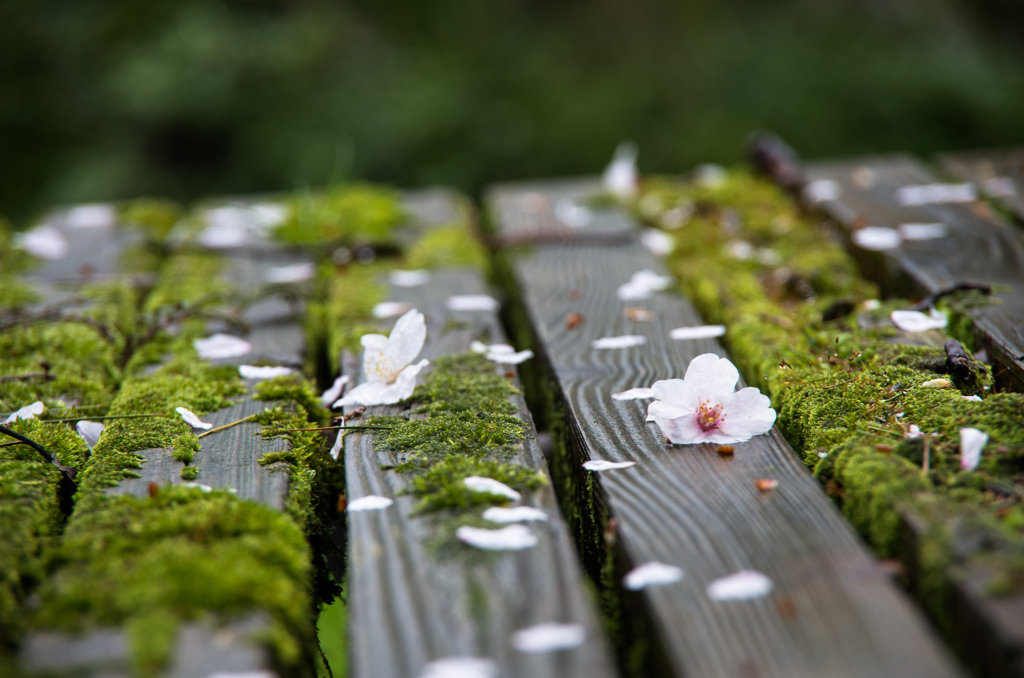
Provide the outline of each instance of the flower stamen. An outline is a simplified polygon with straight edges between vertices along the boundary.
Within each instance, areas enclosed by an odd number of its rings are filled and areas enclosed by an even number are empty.
[[[722,413],[723,407],[719,404],[712,406],[708,400],[701,402],[697,412],[697,421],[703,432],[707,432],[711,430],[719,428],[724,421],[726,415]]]

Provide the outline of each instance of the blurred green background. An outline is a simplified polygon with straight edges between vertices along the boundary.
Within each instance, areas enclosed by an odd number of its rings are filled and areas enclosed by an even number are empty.
[[[622,138],[638,142],[642,171],[677,171],[705,161],[731,162],[741,157],[742,138],[753,128],[773,128],[807,157],[873,151],[906,150],[920,152],[1024,142],[1024,0],[742,0],[674,2],[667,0],[365,0],[334,2],[323,0],[5,0],[0,6],[0,210],[24,225],[45,205],[156,194],[186,199],[208,194],[287,189],[356,177],[410,186],[442,182],[473,192],[492,180],[598,171]]]

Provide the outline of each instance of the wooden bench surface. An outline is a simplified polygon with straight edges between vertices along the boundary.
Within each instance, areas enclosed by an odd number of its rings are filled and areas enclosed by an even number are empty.
[[[514,259],[513,270],[540,351],[556,379],[568,418],[571,465],[582,477],[581,463],[590,459],[637,462],[636,467],[594,474],[598,492],[615,521],[628,568],[656,560],[682,567],[686,577],[678,584],[645,589],[641,595],[652,622],[657,642],[674,676],[902,676],[945,676],[960,675],[920,615],[875,561],[777,430],[736,445],[734,457],[719,456],[714,445],[668,446],[656,426],[644,422],[647,401],[613,401],[610,394],[666,378],[681,377],[691,359],[705,352],[727,355],[715,339],[676,341],[669,338],[671,328],[704,324],[689,302],[675,294],[657,293],[647,301],[621,302],[615,290],[640,269],[665,270],[661,263],[634,239],[626,245],[560,244],[531,247]],[[550,192],[541,184],[499,186],[488,193],[488,204],[500,237],[516,240],[518,229],[535,229],[552,215],[525,215],[523,207],[565,197],[565,185],[552,182]],[[749,601],[715,602],[704,593],[709,582],[743,569],[755,569],[771,577],[775,587],[771,596]],[[649,339],[645,345],[627,349],[593,350],[590,343],[596,338],[641,333]],[[651,323],[634,323],[622,317],[623,306],[642,306],[657,314]],[[635,230],[635,223],[623,211],[606,211],[601,219],[615,219],[621,229]],[[573,183],[577,203],[600,190],[597,182]],[[753,484],[759,478],[778,479],[778,489],[763,494]],[[582,313],[586,319],[574,329],[566,326],[569,313]]]
[[[939,167],[952,175],[964,180],[973,182],[981,187],[982,193],[990,196],[1007,207],[1019,221],[1024,222],[1024,146],[1020,148],[983,150],[941,154],[937,159]]]
[[[821,202],[820,207],[849,229],[865,225],[895,228],[907,223],[943,223],[948,229],[947,237],[904,242],[898,247],[868,256],[885,262],[886,271],[876,278],[886,292],[902,296],[932,294],[962,282],[1004,285],[1009,289],[998,294],[999,303],[975,308],[970,313],[990,358],[999,365],[1000,378],[1015,385],[1016,389],[1024,388],[1024,238],[1018,230],[965,204],[934,204],[903,206],[897,201],[897,191],[904,186],[929,184],[941,181],[917,161],[905,155],[812,162],[805,166],[806,181],[833,180],[842,187],[838,199]],[[859,186],[854,180],[855,173],[872,178],[870,185],[862,179]]]
[[[490,564],[475,564],[459,558],[439,559],[427,546],[434,535],[433,517],[411,515],[416,498],[400,493],[408,486],[405,476],[380,466],[398,463],[396,453],[374,449],[373,435],[352,433],[347,437],[344,451],[348,502],[370,494],[394,498],[393,508],[348,514],[347,603],[348,607],[350,676],[379,678],[419,676],[428,661],[451,656],[487,657],[499,664],[501,677],[586,676],[595,678],[614,675],[614,665],[603,639],[603,631],[585,589],[570,533],[561,518],[550,486],[533,493],[531,504],[548,512],[549,521],[530,525],[539,540],[538,546],[521,551],[498,553]],[[421,356],[430,359],[445,355],[466,353],[472,340],[503,341],[503,332],[494,312],[454,312],[445,308],[446,297],[456,294],[489,293],[478,272],[466,269],[434,272],[428,285],[410,288],[391,287],[389,300],[408,302],[426,315],[428,339]],[[587,629],[587,641],[579,648],[549,654],[521,654],[510,647],[510,636],[518,629],[545,622],[580,623]],[[513,399],[529,430],[514,461],[534,469],[547,469],[531,419],[521,395]],[[350,361],[349,373],[356,378],[359,368]],[[370,408],[377,414],[391,412],[390,407]]]

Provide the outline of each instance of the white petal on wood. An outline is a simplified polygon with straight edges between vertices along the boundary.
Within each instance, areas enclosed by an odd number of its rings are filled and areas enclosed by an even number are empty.
[[[88,421],[83,420],[76,423],[76,431],[85,441],[90,451],[94,448],[105,428],[104,424],[100,422]]]
[[[603,471],[628,468],[636,465],[635,461],[615,462],[604,460],[590,460],[582,464],[582,466],[585,470],[597,472]]]
[[[390,283],[396,286],[409,288],[423,285],[430,281],[430,273],[425,270],[395,270],[390,273],[389,278]]]
[[[500,364],[519,364],[533,357],[534,353],[530,350],[526,350],[512,353],[502,352],[490,352],[485,356],[490,360]]]
[[[945,224],[941,223],[903,223],[898,228],[899,233],[904,240],[923,240],[943,238],[947,236],[948,230]]]
[[[640,590],[648,586],[672,584],[681,581],[684,576],[683,570],[676,566],[654,561],[637,567],[626,574],[623,580],[624,587],[632,591]]]
[[[823,202],[835,200],[839,198],[841,194],[841,186],[837,181],[826,179],[809,182],[803,189],[802,194],[805,201],[810,204],[819,204]]]
[[[511,641],[514,648],[520,652],[527,653],[545,653],[575,648],[583,644],[586,639],[586,630],[581,624],[545,623],[518,630],[512,636]]]
[[[639,174],[636,162],[638,153],[636,145],[630,141],[623,141],[616,148],[611,163],[607,166],[602,176],[602,183],[605,190],[620,199],[630,199],[636,197],[639,189]]]
[[[191,411],[183,407],[177,407],[176,410],[181,416],[184,421],[194,428],[198,428],[207,430],[213,427],[212,424],[201,421],[198,416]]]
[[[713,581],[707,587],[707,595],[713,600],[723,601],[730,600],[743,600],[761,597],[770,593],[773,588],[773,582],[765,575],[755,570],[741,570],[731,575]]]
[[[344,430],[339,430],[335,441],[330,451],[332,458],[336,461],[338,460],[340,453],[344,445]]]
[[[976,469],[980,462],[982,451],[989,438],[988,434],[974,428],[967,427],[960,429],[960,438],[961,466],[966,470],[972,471]]]
[[[492,507],[483,512],[483,518],[486,520],[499,523],[512,523],[532,521],[548,521],[548,516],[545,511],[537,508],[526,506],[521,506],[512,508],[498,507]]]
[[[485,311],[492,312],[497,311],[500,307],[500,303],[492,297],[482,294],[468,294],[466,295],[456,295],[448,298],[446,304],[448,309],[455,311]]]
[[[456,533],[457,538],[468,545],[484,550],[519,550],[535,547],[539,540],[528,528],[520,524],[513,524],[501,529],[495,530],[482,529],[469,526],[458,527]]]
[[[310,262],[306,262],[283,266],[272,267],[267,270],[265,277],[266,281],[272,283],[287,283],[300,282],[312,279],[315,274],[315,265]]]
[[[670,331],[670,338],[677,340],[687,340],[719,337],[725,335],[726,329],[724,325],[703,325],[705,326],[686,327],[676,328]]]
[[[384,509],[393,505],[394,501],[390,498],[374,495],[368,495],[358,498],[348,503],[346,510],[349,512],[354,512]]]
[[[911,310],[895,310],[890,315],[892,322],[900,329],[907,332],[920,332],[932,329],[941,329],[946,327],[947,321],[946,313],[933,309],[929,314]]]
[[[978,193],[976,188],[972,183],[952,184],[933,183],[924,185],[910,185],[902,187],[896,193],[897,202],[903,206],[912,206],[930,204],[957,203],[972,202],[978,199]]]
[[[412,309],[412,305],[406,302],[385,301],[387,302],[381,302],[375,305],[372,310],[372,315],[376,318],[387,318],[401,315]]]
[[[660,230],[652,228],[645,228],[641,233],[640,240],[643,245],[649,251],[656,256],[666,256],[674,250],[675,246],[675,241],[672,236]]]
[[[492,478],[475,476],[467,477],[463,481],[464,485],[477,492],[487,493],[504,496],[514,501],[522,499],[520,493],[503,483]]]
[[[569,198],[563,198],[556,202],[554,210],[555,217],[562,223],[572,228],[584,228],[590,225],[592,221],[592,212],[588,207],[577,204]]]
[[[627,348],[645,344],[647,340],[646,336],[636,335],[625,335],[614,337],[606,337],[592,341],[592,347],[595,349],[612,349]]]
[[[350,375],[342,375],[335,380],[331,387],[324,391],[320,398],[322,406],[331,407],[334,401],[338,400],[341,396],[345,386],[351,381]]]
[[[240,365],[239,370],[240,376],[245,379],[268,379],[291,374],[295,371],[291,368],[285,367],[263,366]]]
[[[193,340],[193,345],[200,358],[207,359],[223,359],[243,356],[248,354],[253,350],[250,343],[238,337],[222,333],[217,333],[206,338]]]
[[[68,228],[76,229],[81,228],[109,228],[117,223],[117,210],[112,204],[89,204],[73,207],[67,211],[64,222]]]
[[[45,410],[45,404],[41,401],[36,401],[24,407],[23,407],[9,415],[3,423],[6,424],[19,420],[26,420],[33,419],[37,416],[42,414]]]
[[[448,657],[435,660],[426,664],[419,678],[497,678],[499,671],[498,665],[493,660],[474,657]]]
[[[854,231],[853,230],[852,237],[853,243],[864,249],[874,251],[881,251],[894,248],[899,246],[902,240],[900,233],[895,229],[883,227],[868,226]]]
[[[654,398],[654,392],[652,388],[646,387],[636,387],[620,392],[611,394],[612,399],[617,401],[628,400]]]
[[[22,249],[39,258],[49,260],[62,260],[69,252],[69,243],[59,229],[49,224],[43,224],[15,237],[15,246]]]

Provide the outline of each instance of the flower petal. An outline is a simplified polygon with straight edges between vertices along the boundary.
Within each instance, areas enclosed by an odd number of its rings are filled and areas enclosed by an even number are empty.
[[[684,376],[684,381],[688,384],[692,385],[702,400],[714,396],[732,394],[739,379],[738,371],[731,361],[712,353],[707,353],[696,357],[691,361]]]
[[[716,438],[713,442],[726,444],[746,441],[752,437],[766,433],[773,427],[777,414],[771,407],[770,398],[753,387],[748,387],[722,398],[718,401],[722,405],[725,416],[719,427],[719,432],[730,439],[726,440]]]
[[[961,465],[963,469],[971,471],[975,470],[978,466],[980,462],[982,450],[989,439],[989,435],[977,429],[968,427],[960,429],[960,439]]]
[[[642,230],[640,238],[641,244],[649,251],[656,256],[666,256],[672,252],[675,247],[675,241],[672,236],[658,229],[650,228],[646,228]]]
[[[39,258],[49,260],[59,260],[67,256],[69,249],[69,243],[59,229],[52,225],[43,224],[21,234],[15,238],[15,247],[22,249]]]
[[[483,512],[483,519],[493,522],[502,523],[512,523],[530,521],[548,521],[548,516],[545,511],[532,507],[524,506],[510,508],[500,507],[492,507]]]
[[[595,349],[610,349],[627,348],[645,344],[647,340],[646,336],[634,335],[623,335],[625,336],[605,337],[592,341],[592,347]]]
[[[488,352],[486,358],[500,364],[519,364],[533,357],[534,353],[530,350],[525,350],[518,352],[511,353],[499,352]]]
[[[6,424],[19,420],[26,420],[33,419],[37,416],[42,414],[45,410],[45,404],[41,401],[35,401],[29,405],[21,408],[15,412],[9,415],[3,423]]]
[[[468,545],[484,550],[521,550],[534,547],[538,542],[538,538],[526,526],[519,524],[514,524],[501,529],[495,530],[482,529],[469,526],[459,527],[456,532],[457,539]]]
[[[428,271],[422,270],[412,270],[408,271],[402,270],[395,270],[390,273],[389,280],[391,284],[400,287],[415,287],[425,285],[430,279],[430,275]]]
[[[635,461],[614,462],[603,460],[590,460],[582,464],[582,468],[589,471],[598,472],[609,470],[622,469],[631,467],[636,465]]]
[[[357,386],[339,400],[333,404],[333,408],[355,405],[372,406],[397,403],[410,397],[414,391],[416,383],[416,377],[423,367],[430,363],[426,359],[416,364],[408,366],[401,371],[393,384],[388,384],[382,381],[367,381]]]
[[[903,206],[912,206],[930,204],[955,203],[972,202],[978,199],[977,188],[972,183],[950,184],[934,183],[923,185],[910,185],[901,187],[896,193],[896,201]]]
[[[678,340],[684,340],[708,338],[723,336],[726,330],[725,325],[703,325],[705,326],[683,327],[671,330],[669,334],[671,339]]]
[[[266,271],[265,280],[270,283],[289,283],[300,282],[312,279],[315,274],[315,265],[311,262],[305,262],[285,266],[271,267]]]
[[[773,588],[773,582],[765,574],[752,570],[742,570],[729,576],[717,579],[707,586],[707,595],[713,600],[723,601],[730,600],[743,600],[761,597],[770,593]]]
[[[654,397],[665,403],[684,408],[688,411],[695,411],[700,401],[699,395],[693,385],[681,379],[668,379],[655,382],[651,388]]]
[[[240,376],[245,379],[268,379],[291,374],[295,371],[287,367],[280,367],[260,366],[240,365],[239,370]]]
[[[655,395],[653,388],[637,387],[620,392],[611,394],[612,399],[617,401],[628,400],[653,398]]]
[[[334,402],[340,398],[344,388],[351,380],[350,375],[340,375],[334,382],[330,388],[323,392],[321,396],[321,404],[325,407],[330,407]]]
[[[446,304],[448,309],[455,311],[488,311],[492,312],[497,311],[500,307],[500,303],[495,299],[487,295],[481,294],[469,294],[465,295],[456,295],[448,298]]]
[[[463,479],[463,484],[475,492],[492,494],[506,497],[514,501],[519,501],[521,497],[520,493],[503,483],[492,478],[476,476],[471,476]]]
[[[348,503],[345,509],[349,512],[354,512],[384,509],[393,505],[393,499],[386,497],[374,495],[368,495],[358,498]]]
[[[117,224],[117,211],[114,205],[102,203],[80,205],[69,209],[64,218],[64,222],[67,227],[72,229],[85,228],[108,228]]]
[[[77,432],[85,441],[90,452],[98,441],[105,428],[104,424],[100,422],[88,421],[77,421],[76,428]]]
[[[684,573],[681,568],[656,561],[652,561],[637,567],[628,572],[623,579],[624,586],[629,590],[637,591],[649,586],[675,583],[683,579]]]
[[[418,678],[497,678],[499,671],[498,665],[493,660],[474,657],[447,657],[431,661],[423,666],[423,671]]]
[[[222,333],[215,333],[209,337],[193,340],[193,345],[200,358],[209,360],[239,357],[248,354],[253,350],[250,343],[238,337]]]
[[[423,314],[414,309],[403,315],[396,323],[390,334],[387,347],[384,352],[384,357],[401,370],[412,362],[422,350],[426,336],[426,327]]]
[[[978,402],[982,402],[982,398],[980,396],[974,395],[970,395],[968,396],[961,396],[962,399],[967,401]]]
[[[638,153],[636,145],[627,141],[619,144],[616,148],[612,161],[606,168],[602,176],[602,183],[605,190],[612,195],[621,199],[631,199],[637,195],[639,188],[639,174],[636,162]]]
[[[924,240],[942,238],[947,235],[947,228],[945,224],[941,223],[903,223],[897,229],[904,240]]]
[[[899,232],[892,228],[869,226],[856,230],[852,234],[852,241],[858,246],[864,249],[874,251],[881,251],[894,248],[899,246],[902,239]]]
[[[339,430],[335,441],[330,451],[332,458],[337,461],[343,448],[345,436],[343,431]]]
[[[525,653],[545,653],[574,648],[583,644],[586,639],[586,630],[581,624],[544,623],[519,630],[512,634],[511,644],[517,651]]]
[[[907,332],[920,332],[932,329],[941,329],[946,327],[947,321],[946,313],[934,310],[928,315],[918,311],[908,310],[894,310],[890,315],[892,322],[900,329]]]
[[[392,317],[406,313],[412,308],[411,304],[406,302],[386,301],[375,305],[372,310],[372,315],[376,318],[387,318]]]
[[[194,428],[198,428],[207,430],[213,427],[212,424],[203,422],[191,411],[183,407],[177,407],[176,410],[181,416],[184,421]]]
[[[826,179],[810,181],[802,190],[802,195],[804,199],[808,204],[815,205],[823,202],[835,200],[839,198],[841,194],[841,185],[834,180]]]

